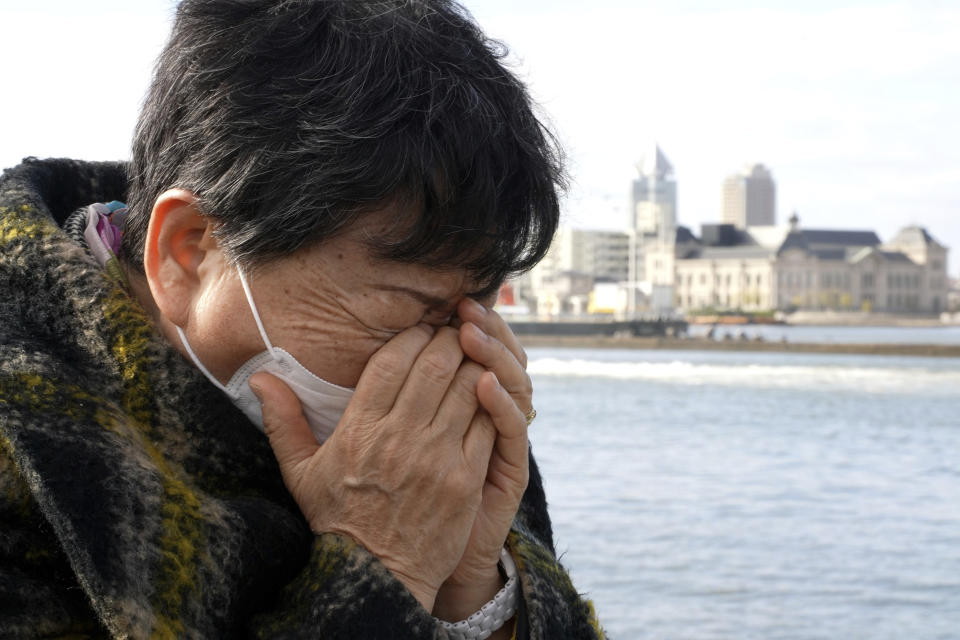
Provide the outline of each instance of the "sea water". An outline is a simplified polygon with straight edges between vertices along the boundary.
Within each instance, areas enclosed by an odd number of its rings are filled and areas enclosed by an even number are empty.
[[[592,599],[611,638],[728,639],[960,639],[960,359],[773,353],[635,351],[537,348],[528,350],[538,416],[531,428],[532,447],[544,477],[557,545],[578,589]]]

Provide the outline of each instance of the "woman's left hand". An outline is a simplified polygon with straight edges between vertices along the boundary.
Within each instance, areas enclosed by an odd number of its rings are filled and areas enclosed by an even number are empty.
[[[497,568],[500,554],[527,485],[529,474],[528,458],[527,417],[532,410],[532,383],[526,371],[526,354],[505,321],[495,312],[469,298],[461,301],[457,311],[462,323],[460,327],[460,344],[466,356],[494,373],[500,384],[496,384],[487,376],[482,378],[477,388],[478,401],[486,413],[477,416],[497,424],[497,436],[483,488],[481,505],[460,563],[438,593],[433,614],[448,620],[463,620],[492,598],[503,584]]]

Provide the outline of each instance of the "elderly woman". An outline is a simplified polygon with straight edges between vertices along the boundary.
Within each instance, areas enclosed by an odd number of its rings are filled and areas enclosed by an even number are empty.
[[[601,638],[590,604],[582,600],[556,560],[540,477],[527,449],[527,428],[534,414],[523,349],[491,307],[500,283],[543,257],[556,225],[561,174],[556,147],[531,110],[528,95],[463,9],[444,0],[376,1],[184,0],[142,110],[130,164],[29,159],[3,175],[0,192],[0,637]]]

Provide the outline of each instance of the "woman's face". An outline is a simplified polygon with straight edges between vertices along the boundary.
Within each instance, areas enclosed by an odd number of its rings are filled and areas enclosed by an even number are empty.
[[[439,271],[418,265],[376,260],[362,240],[378,232],[376,214],[370,215],[340,236],[271,263],[247,278],[267,335],[274,346],[284,348],[315,374],[340,386],[355,386],[369,357],[396,333],[422,322],[438,326],[449,323],[459,301],[479,288],[464,270]],[[248,359],[265,349],[235,269],[223,262],[220,272],[213,277],[196,310],[194,330],[203,347],[200,357],[220,380],[225,382]],[[480,302],[490,307],[494,301],[491,296]]]

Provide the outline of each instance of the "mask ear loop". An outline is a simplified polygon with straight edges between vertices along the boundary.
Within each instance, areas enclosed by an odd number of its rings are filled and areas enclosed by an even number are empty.
[[[262,339],[268,351],[276,358],[273,346],[268,337],[262,322],[256,305],[253,298],[252,293],[245,275],[242,268],[238,266],[237,269],[242,286]]]
[[[208,380],[228,396],[233,397],[224,385],[221,384],[208,370],[202,363],[191,347],[181,327],[174,325],[182,343],[196,367],[203,373]]]

